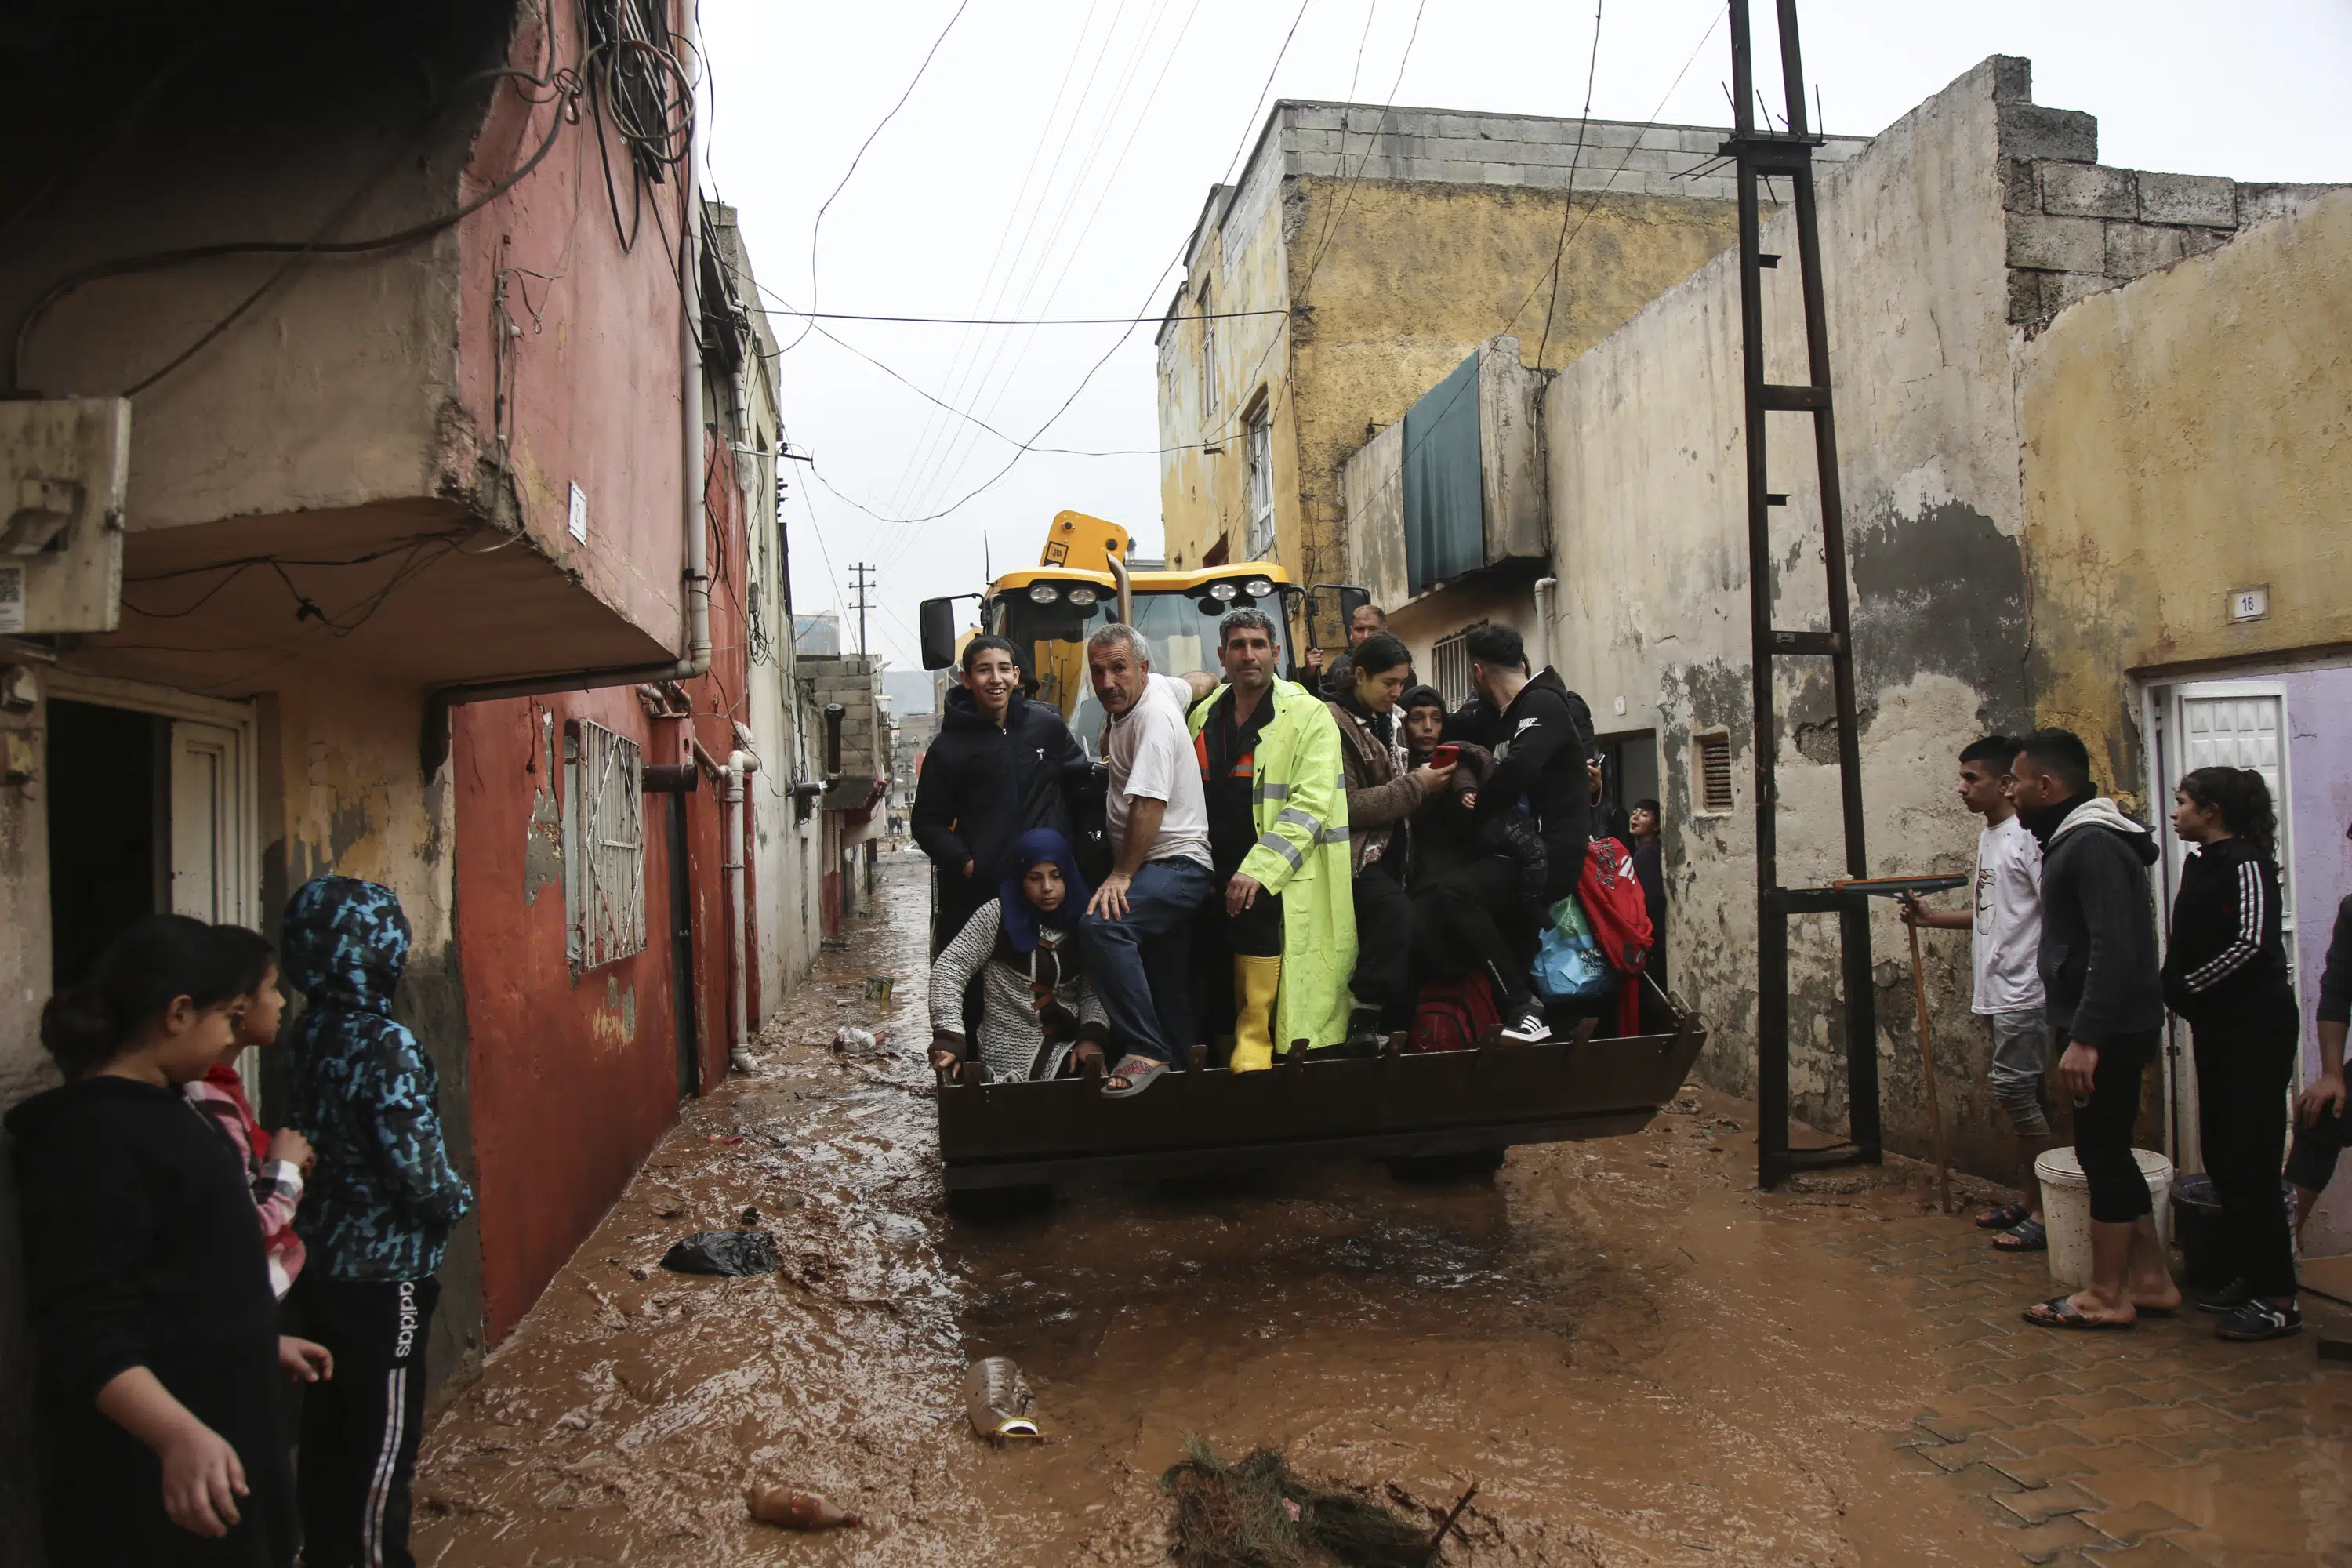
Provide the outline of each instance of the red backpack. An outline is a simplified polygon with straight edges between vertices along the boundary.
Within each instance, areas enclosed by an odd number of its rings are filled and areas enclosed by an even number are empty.
[[[1646,900],[1626,847],[1613,837],[1591,840],[1581,871],[1577,897],[1602,954],[1612,967],[1630,979],[1618,988],[1618,1031],[1622,1037],[1638,1033],[1642,977],[1654,937],[1647,911]]]
[[[1622,973],[1639,973],[1644,968],[1654,939],[1646,901],[1629,852],[1616,838],[1592,839],[1580,874],[1578,897],[1600,948],[1612,967]]]
[[[1501,1021],[1489,983],[1484,974],[1475,971],[1457,981],[1428,983],[1422,988],[1412,1024],[1409,1049],[1414,1053],[1475,1049],[1490,1031],[1500,1028]]]

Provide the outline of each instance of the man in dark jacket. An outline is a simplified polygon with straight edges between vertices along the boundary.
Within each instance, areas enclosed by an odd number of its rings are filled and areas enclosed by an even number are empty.
[[[2147,873],[2159,853],[2151,831],[2093,790],[2087,749],[2070,731],[2043,729],[2023,738],[2013,765],[2013,795],[2021,819],[2043,847],[2039,963],[2050,1021],[2063,1049],[2058,1076],[2074,1100],[2074,1151],[2089,1188],[2093,1259],[2086,1289],[2027,1308],[2026,1318],[2040,1326],[2074,1329],[2129,1327],[2141,1307],[2175,1310],[2181,1299],[2166,1266],[2154,1226],[2150,1194],[2133,1153],[2132,1136],[2146,1068],[2156,1058],[2165,1015],[2152,895]]]
[[[2339,902],[2319,983],[2315,1030],[2318,1061],[2318,1073],[2303,1088],[2296,1103],[2296,1131],[2286,1163],[2286,1175],[2296,1189],[2298,1231],[2334,1175],[2342,1148],[2352,1131],[2345,1116],[2347,1097],[2344,1069],[2347,1029],[2352,1029],[2352,895]]]
[[[390,1016],[410,942],[410,927],[392,889],[349,877],[321,877],[306,883],[288,904],[282,930],[285,978],[308,999],[283,1047],[289,1083],[289,1121],[310,1137],[317,1157],[295,1225],[310,1255],[290,1301],[309,1335],[331,1351],[336,1375],[310,1388],[304,1400],[298,1480],[307,1563],[330,1568],[365,1563],[414,1563],[407,1548],[411,1489],[426,1389],[423,1353],[439,1289],[436,1277],[450,1231],[472,1205],[472,1192],[450,1164],[439,1123],[436,1072],[410,1031]]]
[[[1078,742],[1053,708],[1027,700],[1013,644],[1000,636],[985,635],[971,638],[962,654],[963,685],[949,690],[940,729],[925,753],[912,812],[912,836],[937,868],[932,956],[951,941],[979,907],[996,896],[1012,846],[1027,831],[1047,827],[1076,844],[1069,798],[1090,766]]]
[[[1586,764],[1593,732],[1589,709],[1551,668],[1530,677],[1521,636],[1512,627],[1490,624],[1472,628],[1465,637],[1473,684],[1487,711],[1497,716],[1493,728],[1496,771],[1478,795],[1476,811],[1482,822],[1502,816],[1523,797],[1531,808],[1546,847],[1549,883],[1547,891],[1553,901],[1577,890],[1592,827],[1590,777]]]

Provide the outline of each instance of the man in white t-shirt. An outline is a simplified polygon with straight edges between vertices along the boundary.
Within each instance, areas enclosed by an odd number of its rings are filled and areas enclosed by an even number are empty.
[[[1194,914],[1213,889],[1207,808],[1188,721],[1189,709],[1216,683],[1212,676],[1168,677],[1151,673],[1148,643],[1129,626],[1112,624],[1093,635],[1087,648],[1092,689],[1109,717],[1103,752],[1110,772],[1105,813],[1115,868],[1094,892],[1080,925],[1089,979],[1104,1007],[1116,1045],[1123,1053],[1103,1090],[1113,1098],[1139,1093],[1172,1067],[1198,1038],[1190,994],[1189,952]]]
[[[1906,922],[1931,928],[1971,930],[1974,974],[1973,1012],[1987,1018],[1993,1041],[1989,1083],[2021,1143],[2022,1200],[1979,1215],[1979,1226],[1998,1231],[1994,1247],[2012,1253],[2047,1250],[2039,1184],[2032,1162],[2053,1145],[2044,1084],[2053,1046],[2039,965],[2042,852],[2038,842],[2019,818],[2008,792],[2017,743],[1997,734],[1978,740],[1960,752],[1960,798],[1969,810],[1985,818],[1976,859],[1971,912],[1930,911],[1907,900],[1899,912]]]

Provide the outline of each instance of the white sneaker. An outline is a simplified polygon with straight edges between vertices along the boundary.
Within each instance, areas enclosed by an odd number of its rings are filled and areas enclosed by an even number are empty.
[[[1505,1042],[1525,1044],[1543,1043],[1551,1039],[1551,1033],[1539,1012],[1529,1011],[1515,1025],[1507,1026],[1501,1032],[1500,1038]]]

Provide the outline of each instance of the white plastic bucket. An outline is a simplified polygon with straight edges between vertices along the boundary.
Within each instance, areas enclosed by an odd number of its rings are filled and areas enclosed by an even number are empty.
[[[2052,1279],[2058,1285],[2078,1289],[2088,1284],[2092,1261],[2088,1184],[2072,1147],[2047,1151],[2037,1157],[2034,1169],[2043,1199],[2043,1217],[2048,1234],[2048,1258]],[[2136,1149],[2132,1152],[2149,1189],[2162,1254],[2168,1260],[2170,1218],[2168,1191],[2175,1171],[2168,1158],[2153,1151]]]

